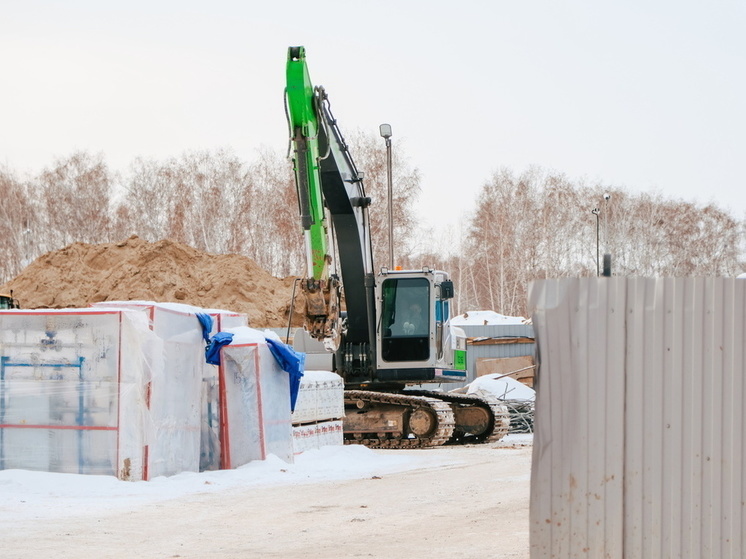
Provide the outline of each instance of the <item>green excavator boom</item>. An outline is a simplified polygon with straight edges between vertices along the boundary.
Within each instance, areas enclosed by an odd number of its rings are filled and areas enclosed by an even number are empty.
[[[324,125],[321,106],[322,88],[314,87],[310,78],[303,47],[289,47],[286,70],[286,105],[301,222],[304,232],[306,252],[306,274],[301,285],[305,296],[305,326],[312,336],[323,341],[327,348],[337,350],[341,332],[340,297],[341,288],[338,277],[330,272],[331,256],[328,251],[331,244],[322,186],[320,166],[323,158],[329,155],[320,153],[320,136],[325,131],[320,128]]]
[[[329,275],[328,262],[328,236],[319,169],[319,119],[317,115],[317,99],[306,62],[304,47],[289,47],[286,71],[286,93],[289,122],[293,147],[293,156],[302,226],[305,232],[307,255],[307,272],[313,280],[327,280]]]

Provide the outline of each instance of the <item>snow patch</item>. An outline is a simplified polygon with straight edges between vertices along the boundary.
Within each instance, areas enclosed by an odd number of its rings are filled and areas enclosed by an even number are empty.
[[[530,387],[509,376],[504,376],[500,374],[488,374],[476,378],[473,382],[468,385],[467,390],[468,394],[484,391],[493,395],[499,399],[506,400],[535,401],[535,391]]]
[[[471,311],[451,318],[451,324],[456,326],[473,325],[510,325],[517,324],[521,325],[530,324],[528,319],[521,317],[512,317],[503,315],[493,311]]]
[[[361,479],[418,469],[440,468],[461,463],[458,459],[421,451],[376,451],[360,445],[325,446],[297,455],[292,465],[271,454],[265,461],[254,461],[234,470],[222,470],[197,473],[187,472],[167,477],[158,477],[150,481],[121,481],[113,476],[65,474],[12,469],[0,471],[0,523],[6,527],[15,522],[32,519],[54,518],[62,515],[69,516],[93,515],[119,510],[127,510],[144,505],[206,493],[233,492],[252,487],[304,484],[328,481]]]

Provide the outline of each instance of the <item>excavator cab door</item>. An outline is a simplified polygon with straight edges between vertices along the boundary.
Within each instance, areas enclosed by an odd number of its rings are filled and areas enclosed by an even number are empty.
[[[456,346],[460,338],[466,339],[461,330],[459,339],[454,338],[454,327],[449,326],[450,310],[450,300],[453,296],[453,285],[444,272],[424,268],[420,270],[399,271],[383,270],[376,279],[376,380],[380,382],[402,382],[406,384],[419,384],[425,382],[448,382],[463,381],[465,377],[465,362],[457,367],[455,363]],[[465,351],[459,350],[458,354],[464,362]]]
[[[398,363],[427,362],[431,356],[431,337],[432,331],[431,308],[431,284],[427,278],[419,277],[401,278],[391,277],[383,280],[382,291],[382,318],[380,344],[383,363]]]

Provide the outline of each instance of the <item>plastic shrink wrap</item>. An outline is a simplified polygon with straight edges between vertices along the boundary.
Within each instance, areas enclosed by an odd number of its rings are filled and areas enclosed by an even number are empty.
[[[270,453],[290,463],[293,459],[292,428],[290,406],[290,386],[289,375],[281,369],[265,342],[258,339],[251,343],[241,343],[241,337],[236,337],[233,343],[222,348],[219,375],[222,458],[221,468],[226,469],[236,468],[253,460],[264,460]]]
[[[0,311],[0,469],[17,468],[52,472],[113,475],[124,480],[145,480],[186,471],[236,467],[272,453],[289,462],[293,459],[288,377],[272,356],[260,332],[246,328],[246,316],[226,311],[204,310],[177,304],[144,302],[107,302],[88,309]],[[221,368],[205,363],[205,336],[196,312],[210,313],[214,320],[211,334],[233,327],[253,332],[257,343],[229,346],[223,350],[227,356]]]
[[[125,310],[77,310],[5,311],[0,314],[0,469],[14,468],[66,473],[115,475],[121,479],[147,479],[148,450],[156,439],[154,416],[150,408],[152,383],[162,372],[161,342],[149,328],[147,318],[142,312]],[[182,411],[175,407],[161,412],[177,418]]]
[[[247,326],[248,320],[245,314],[217,309],[206,309],[178,303],[161,303],[149,301],[110,301],[94,304],[94,307],[137,309],[145,312],[149,319],[150,327],[163,342],[165,376],[158,393],[164,397],[173,392],[170,384],[174,382],[188,382],[183,395],[193,403],[198,402],[199,408],[190,407],[191,415],[183,427],[195,433],[199,430],[199,460],[196,466],[191,459],[183,464],[169,463],[169,458],[160,455],[150,469],[151,475],[168,475],[181,471],[196,471],[215,470],[220,468],[220,431],[218,376],[217,367],[205,362],[204,355],[205,342],[202,327],[197,318],[198,313],[209,314],[212,318],[212,329],[206,334],[211,337],[218,332],[230,328]],[[160,447],[169,444],[172,435],[169,431],[177,427],[161,421],[158,433]],[[192,451],[195,441],[194,436],[179,437]],[[196,381],[199,385],[198,394],[194,392]]]

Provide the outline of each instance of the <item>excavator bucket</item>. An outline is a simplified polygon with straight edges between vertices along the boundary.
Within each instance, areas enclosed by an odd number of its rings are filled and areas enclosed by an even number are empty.
[[[323,342],[326,348],[331,351],[335,351],[339,346],[341,332],[339,328],[340,311],[340,284],[338,279],[332,275],[328,281],[307,279],[302,282],[302,288],[304,292],[306,301],[305,322],[306,329],[313,338]]]

